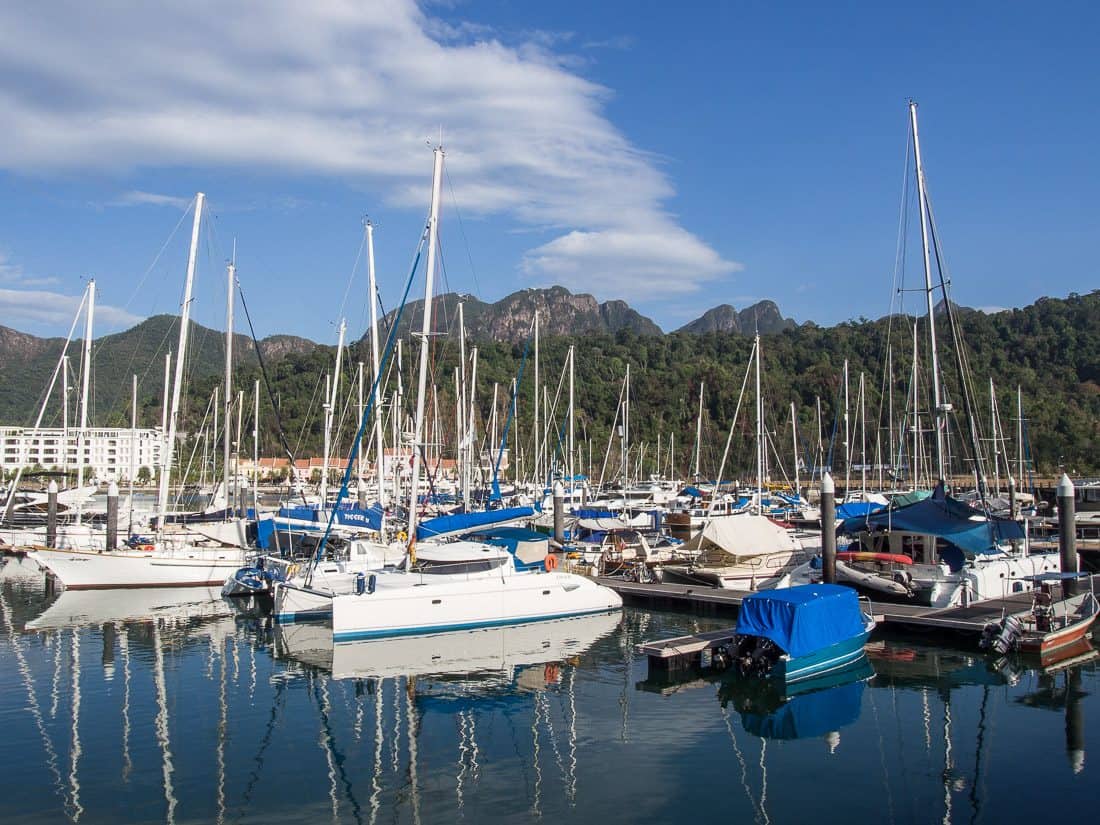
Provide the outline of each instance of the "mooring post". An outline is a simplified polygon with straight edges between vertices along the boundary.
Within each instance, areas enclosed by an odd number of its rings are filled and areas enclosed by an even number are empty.
[[[1068,475],[1064,473],[1057,487],[1057,501],[1059,521],[1059,543],[1061,571],[1074,573],[1078,571],[1076,544],[1075,509],[1075,493],[1074,486]],[[1066,582],[1065,593],[1073,596],[1077,591],[1076,582],[1071,580]]]
[[[821,518],[822,540],[822,581],[831,584],[836,584],[836,531],[835,518],[836,514],[835,493],[835,485],[831,474],[826,472],[821,483]]]
[[[48,498],[47,511],[46,544],[48,548],[56,548],[58,509],[58,486],[55,480],[51,480],[47,488]]]
[[[560,481],[555,483],[553,490],[553,532],[554,540],[560,547],[564,547],[564,488]]]
[[[102,653],[101,660],[103,667],[103,671],[104,679],[109,681],[113,679],[114,673],[114,651],[117,632],[116,625],[112,622],[107,622],[102,625]]]
[[[112,480],[108,485],[107,506],[106,549],[110,551],[116,549],[118,544],[118,516],[119,494],[118,486],[116,482]]]

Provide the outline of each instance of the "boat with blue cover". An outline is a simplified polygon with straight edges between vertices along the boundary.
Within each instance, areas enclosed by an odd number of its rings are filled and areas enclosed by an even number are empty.
[[[875,624],[868,608],[864,609],[855,591],[839,585],[815,584],[754,593],[744,599],[740,609],[734,642],[734,664],[742,676],[772,679],[786,684],[815,677],[848,666],[863,655],[863,647]]]

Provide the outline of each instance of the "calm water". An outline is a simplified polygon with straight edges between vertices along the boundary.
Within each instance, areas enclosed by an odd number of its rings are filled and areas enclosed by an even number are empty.
[[[262,619],[241,616],[203,590],[49,594],[42,579],[11,562],[0,573],[0,822],[111,822],[513,822],[525,820],[759,822],[1045,822],[1056,809],[1091,818],[1097,795],[1091,748],[1100,746],[1100,703],[1095,662],[1050,674],[907,641],[875,642],[864,680],[788,699],[747,694],[730,681],[699,679],[673,687],[648,678],[646,663],[631,652],[637,641],[722,626],[722,620],[627,609],[624,615],[495,632],[331,648],[319,627],[277,633]]]

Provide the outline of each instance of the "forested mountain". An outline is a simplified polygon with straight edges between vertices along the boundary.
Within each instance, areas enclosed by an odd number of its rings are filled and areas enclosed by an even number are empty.
[[[674,433],[676,465],[685,471],[693,445],[699,381],[705,384],[704,474],[714,474],[749,362],[753,338],[733,332],[646,334],[625,326],[613,333],[598,330],[571,336],[546,334],[541,341],[540,377],[553,402],[570,344],[576,347],[577,434],[586,466],[590,439],[595,475],[599,475],[626,365],[631,364],[631,439],[636,447],[646,443],[646,467],[652,470],[659,433],[666,465],[670,440]],[[1045,298],[1026,308],[992,314],[959,312],[973,389],[972,404],[987,439],[990,434],[989,378],[995,380],[1009,454],[1014,456],[1015,389],[1022,387],[1027,437],[1041,471],[1052,472],[1061,465],[1080,474],[1100,471],[1100,291],[1061,299]],[[890,438],[886,410],[894,404],[894,438],[910,394],[912,318],[897,316],[824,328],[807,322],[762,339],[766,419],[776,453],[790,466],[790,402],[795,402],[803,447],[816,442],[816,398],[821,399],[824,439],[840,454],[842,366],[849,359],[854,444],[858,450],[856,399],[860,372],[865,373],[868,460],[879,442],[884,453]],[[129,374],[139,372],[143,424],[159,423],[164,352],[175,343],[174,319],[160,316],[122,334],[96,341],[95,424],[128,424]],[[287,348],[267,364],[273,392],[291,447],[301,455],[318,454],[321,442],[321,401],[326,373],[332,369],[334,348],[305,343]],[[533,357],[521,335],[515,341],[479,340],[477,404],[486,420],[496,382],[502,430],[507,393],[523,362],[518,421],[508,438],[511,447],[519,433],[522,458],[530,465]],[[17,363],[6,353],[0,366],[0,415],[7,424],[33,421],[35,403],[50,375],[61,342],[20,339],[23,355]],[[183,428],[194,431],[221,376],[221,334],[196,327]],[[459,359],[456,334],[432,337],[432,360],[445,452],[453,441],[454,369]],[[958,470],[965,470],[961,395],[954,353],[944,317],[938,317],[946,390],[955,410],[951,426]],[[349,406],[337,412],[342,422],[338,453],[347,453],[353,416],[357,360],[369,361],[369,348],[358,342],[346,357],[342,392]],[[733,472],[749,468],[753,456],[751,379],[739,418],[743,434],[734,438]],[[413,341],[406,337],[403,364],[404,405],[410,414],[415,401]],[[925,318],[920,318],[921,366],[919,392],[923,428],[929,427]],[[242,341],[237,384],[249,394],[259,373],[254,355]],[[265,391],[262,399],[263,453],[278,454],[271,404]],[[883,395],[885,364],[893,366],[892,394]],[[438,330],[453,333],[453,313],[444,315]],[[564,424],[564,390],[552,420]],[[617,466],[617,446],[611,446],[609,466]],[[60,420],[53,407],[46,422]],[[512,332],[527,330],[521,322]]]
[[[715,332],[733,332],[751,336],[757,332],[763,335],[771,335],[796,326],[795,322],[782,316],[777,305],[773,301],[765,300],[752,305],[740,311],[728,304],[723,304],[710,309],[698,318],[680,328],[677,332],[696,334],[705,334]]]

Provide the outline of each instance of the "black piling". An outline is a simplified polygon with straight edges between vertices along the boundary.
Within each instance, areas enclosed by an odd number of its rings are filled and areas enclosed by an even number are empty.
[[[1057,500],[1059,524],[1059,543],[1060,559],[1062,572],[1078,572],[1078,565],[1076,548],[1075,495],[1074,486],[1066,473],[1063,475],[1057,487]],[[1072,595],[1077,592],[1076,581],[1066,581],[1066,589],[1068,594]]]
[[[118,526],[119,504],[119,493],[117,483],[111,480],[108,488],[107,505],[106,550],[115,550],[118,545]]]
[[[822,579],[824,583],[836,584],[836,531],[835,518],[836,514],[835,493],[835,485],[830,473],[826,473],[822,479],[821,492],[822,566]]]

